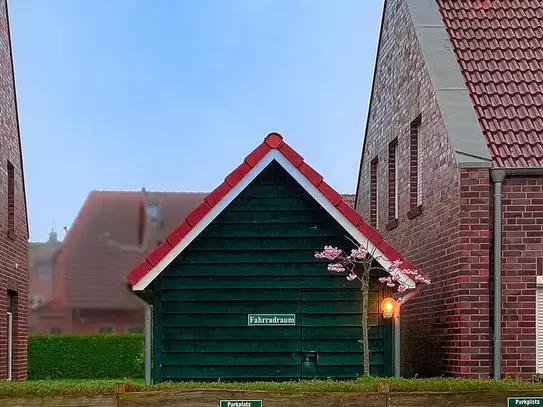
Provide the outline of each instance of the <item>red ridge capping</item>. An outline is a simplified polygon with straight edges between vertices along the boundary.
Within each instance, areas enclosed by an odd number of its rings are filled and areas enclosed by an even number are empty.
[[[189,233],[192,228],[189,224],[185,221],[170,233],[170,234],[166,239],[170,244],[173,248],[174,247]]]
[[[322,181],[318,187],[319,191],[335,206],[337,206],[342,200],[342,198],[340,194],[336,191],[328,184],[324,181]]]
[[[229,184],[225,181],[221,184],[206,197],[205,200],[211,207],[213,207],[218,204],[223,197],[229,192],[231,188]]]
[[[283,141],[283,137],[277,133],[270,133],[259,146],[249,153],[242,163],[226,177],[224,182],[208,195],[203,202],[186,217],[185,221],[174,230],[161,245],[157,247],[148,255],[146,260],[129,273],[127,277],[132,287],[153,269],[190,231],[194,227],[223,199],[225,195],[247,175],[270,150],[276,149],[298,169],[343,215],[350,222],[374,245],[390,260],[403,260],[402,269],[414,269],[422,273],[410,263],[404,260],[402,254],[385,242],[380,234],[365,222],[356,211],[343,201],[342,196],[323,180],[322,176],[304,161],[302,156]]]
[[[314,186],[318,187],[321,183],[323,180],[323,176],[320,174],[306,163],[304,162],[298,169]]]
[[[148,256],[147,258],[147,262],[153,267],[157,265],[172,249],[173,248],[167,240],[166,240],[155,248]]]
[[[193,227],[197,226],[196,225],[211,209],[210,205],[204,200],[205,201],[196,208],[187,216],[186,221],[187,223]]]
[[[267,145],[273,149],[278,149],[283,143],[283,137],[279,134],[274,132],[267,135],[264,141]]]
[[[271,148],[268,144],[264,143],[262,143],[248,155],[245,159],[245,161],[251,168],[255,166],[271,149]]]
[[[128,274],[128,280],[133,286],[152,270],[152,266],[145,260]]]
[[[241,164],[232,172],[225,178],[225,180],[231,187],[235,187],[248,173],[251,169],[251,167],[245,162]]]
[[[279,150],[296,168],[300,167],[304,161],[303,157],[294,150],[288,145],[288,144],[284,143],[280,146]]]

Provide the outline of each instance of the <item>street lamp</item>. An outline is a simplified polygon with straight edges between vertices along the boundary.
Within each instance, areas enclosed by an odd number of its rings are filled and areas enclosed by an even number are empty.
[[[392,298],[388,297],[384,299],[383,299],[381,303],[381,309],[383,312],[383,317],[386,319],[391,319],[394,314],[394,312],[398,305],[396,301]]]

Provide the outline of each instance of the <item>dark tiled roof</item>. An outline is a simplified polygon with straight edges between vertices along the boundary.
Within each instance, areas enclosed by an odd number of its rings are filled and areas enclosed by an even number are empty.
[[[540,42],[543,37],[543,6],[540,0],[492,0],[480,1],[436,0],[440,10],[477,113],[496,167],[543,167],[543,49]]]
[[[342,196],[326,183],[321,175],[305,162],[302,156],[284,142],[282,136],[276,133],[270,133],[263,142],[248,155],[239,166],[226,176],[224,182],[208,195],[202,203],[183,219],[162,244],[157,247],[135,268],[127,276],[132,287],[148,274],[175,247],[181,242],[184,238],[223,198],[233,188],[272,150],[278,151],[285,158],[311,183],[321,192],[338,211],[390,260],[403,260],[402,268],[419,270],[409,262],[404,260],[403,255],[387,243],[379,233],[364,221],[362,217],[355,211],[351,205],[344,201]]]
[[[342,196],[343,201],[353,208],[354,208],[355,204],[355,199],[356,195],[354,194],[341,194]]]
[[[126,271],[145,258],[148,250],[137,250],[139,246],[139,212],[142,201],[142,193],[130,191],[93,191],[89,194],[64,240],[56,262],[56,269],[64,276],[65,286],[66,306],[78,308],[98,308],[121,309],[141,307],[136,301],[136,297],[126,289]],[[160,204],[160,211],[163,222],[156,235],[157,239],[164,238],[184,219],[186,215],[203,201],[207,193],[175,192],[147,192],[149,200]]]

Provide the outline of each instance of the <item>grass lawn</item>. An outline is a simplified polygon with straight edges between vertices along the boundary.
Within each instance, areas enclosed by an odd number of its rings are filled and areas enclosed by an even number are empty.
[[[432,391],[451,391],[455,392],[468,391],[500,390],[505,391],[536,390],[543,391],[543,384],[517,380],[489,380],[436,378],[428,379],[365,378],[352,381],[314,380],[286,382],[255,382],[243,383],[211,382],[201,383],[195,382],[167,383],[151,386],[144,386],[144,379],[94,380],[41,380],[21,382],[0,382],[0,398],[33,396],[74,395],[84,395],[112,393],[116,383],[127,383],[127,391],[136,391],[203,388],[247,390],[258,390],[293,393],[298,392],[374,392],[378,390],[379,383],[385,383],[389,385],[391,391],[397,392]]]

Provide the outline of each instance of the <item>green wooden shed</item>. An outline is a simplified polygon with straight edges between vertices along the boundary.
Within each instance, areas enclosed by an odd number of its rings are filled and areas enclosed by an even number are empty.
[[[350,379],[363,375],[362,353],[361,296],[359,283],[346,281],[344,273],[328,272],[325,262],[313,256],[327,244],[347,249],[357,242],[373,249],[380,264],[387,269],[394,260],[405,260],[372,228],[277,133],[271,133],[169,236],[164,242],[148,255],[144,262],[129,273],[128,278],[133,291],[152,305],[152,352],[153,382],[193,380],[288,380],[322,378]],[[379,308],[380,301],[389,294],[386,286],[374,280],[370,290],[370,329],[371,371],[372,375],[389,376],[393,375],[393,344],[392,321],[383,317]]]

